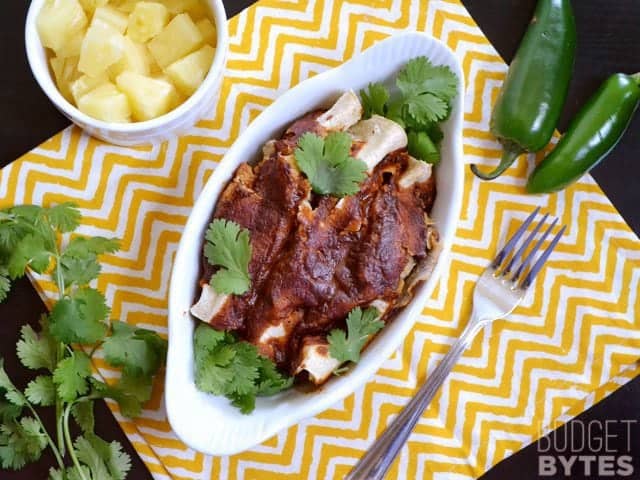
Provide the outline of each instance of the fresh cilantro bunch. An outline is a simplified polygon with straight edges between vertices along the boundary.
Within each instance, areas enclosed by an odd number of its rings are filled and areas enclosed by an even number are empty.
[[[384,323],[380,318],[380,313],[376,308],[370,307],[363,311],[360,307],[356,307],[349,314],[346,321],[347,327],[347,331],[338,328],[332,330],[327,337],[329,344],[329,352],[333,358],[342,363],[349,362],[357,363],[360,359],[360,354],[370,337],[375,334],[384,327]],[[340,374],[344,369],[338,369],[335,373]]]
[[[408,150],[411,155],[428,163],[438,163],[440,159],[439,145],[443,137],[439,124],[447,119],[451,111],[451,104],[457,93],[458,78],[447,66],[435,66],[425,57],[418,57],[409,61],[397,76],[396,85],[399,91],[399,97],[392,100],[388,89],[380,83],[369,84],[366,90],[360,92],[363,104],[365,117],[368,118],[374,114],[386,117],[400,124],[406,129],[408,137]]]
[[[352,140],[348,134],[343,132],[332,132],[325,139],[313,133],[306,133],[299,138],[297,147],[294,153],[297,164],[301,171],[307,176],[314,192],[323,195],[330,195],[341,197],[357,193],[361,182],[366,178],[367,167],[364,162],[350,156]]]
[[[118,241],[101,237],[68,237],[79,225],[81,212],[72,204],[66,203],[49,208],[29,205],[0,210],[0,301],[5,299],[10,289],[11,281],[24,275],[29,271],[50,275],[57,288],[58,297],[49,314],[43,316],[37,331],[28,325],[23,326],[17,346],[17,355],[24,366],[38,373],[22,392],[14,385],[4,369],[0,358],[0,462],[3,468],[21,469],[25,464],[38,460],[46,447],[51,448],[58,464],[50,470],[50,480],[124,480],[130,468],[130,459],[118,442],[107,443],[94,434],[93,400],[107,397],[116,401],[125,416],[136,416],[150,397],[153,377],[164,364],[166,352],[166,341],[150,330],[135,328],[118,321],[109,321],[110,312],[104,295],[89,284],[100,274],[99,255],[118,251]],[[116,384],[110,385],[92,377],[91,359],[100,348],[107,363],[122,370],[121,378]],[[56,413],[56,428],[53,436],[47,431],[35,407],[53,407]],[[72,417],[82,433],[72,440],[70,422]]]
[[[293,378],[282,375],[276,368],[273,362],[267,358],[260,355],[254,345],[239,340],[230,333],[216,330],[205,324],[200,324],[196,329],[194,336],[195,366],[195,376],[196,386],[202,391],[227,397],[244,414],[251,413],[255,407],[255,400],[257,396],[269,396],[292,386]]]

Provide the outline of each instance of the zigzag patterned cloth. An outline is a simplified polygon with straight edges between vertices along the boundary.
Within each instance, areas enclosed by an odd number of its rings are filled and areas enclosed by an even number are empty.
[[[288,479],[342,478],[439,361],[468,320],[473,284],[495,250],[537,204],[570,226],[559,247],[537,281],[535,291],[517,313],[481,333],[450,376],[414,433],[388,478],[456,480],[474,478],[560,423],[583,411],[640,372],[637,361],[640,356],[640,243],[590,176],[557,196],[523,196],[524,180],[535,162],[523,158],[496,182],[480,182],[467,172],[462,212],[449,267],[400,350],[388,360],[368,384],[332,408],[285,431],[252,450],[230,457],[209,457],[190,450],[173,435],[163,407],[161,381],[141,417],[133,421],[121,417],[115,404],[109,406],[156,479]],[[3,170],[0,176],[0,204],[33,203],[47,205],[72,200],[81,206],[84,219],[81,233],[122,238],[123,251],[107,258],[98,285],[113,306],[113,317],[166,334],[167,298],[172,260],[191,207],[215,166],[246,125],[279,95],[302,80],[337,65],[389,35],[406,30],[424,31],[443,40],[461,59],[467,81],[463,152],[470,163],[496,164],[501,148],[487,131],[491,107],[507,68],[458,0],[325,0],[295,1],[269,0],[258,3],[230,21],[230,55],[218,102],[189,135],[152,148],[126,149],[104,144],[70,127]],[[94,365],[107,380],[114,375],[99,358]],[[51,286],[36,278],[36,286],[45,297]]]

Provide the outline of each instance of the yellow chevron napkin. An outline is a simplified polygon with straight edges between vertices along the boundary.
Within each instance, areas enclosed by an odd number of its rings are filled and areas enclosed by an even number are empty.
[[[480,475],[496,463],[539,437],[548,427],[576,415],[637,374],[640,351],[640,243],[590,176],[557,196],[524,196],[524,181],[534,162],[523,158],[496,182],[479,182],[467,171],[462,213],[451,257],[451,264],[401,348],[366,386],[322,414],[304,421],[247,452],[229,457],[209,457],[190,450],[173,435],[166,418],[160,385],[139,419],[123,419],[114,404],[111,409],[156,479],[287,479],[342,478],[431,371],[467,322],[473,284],[497,248],[537,204],[558,217],[570,228],[539,278],[533,295],[515,314],[480,333],[427,411],[388,478],[469,479]],[[469,163],[496,163],[501,149],[487,132],[491,104],[507,71],[504,63],[457,0],[319,0],[299,1],[271,0],[260,2],[230,21],[230,54],[218,104],[212,106],[207,118],[180,139],[148,148],[128,149],[104,144],[70,127],[0,172],[0,205],[31,203],[47,205],[72,200],[81,206],[84,220],[82,233],[122,238],[123,251],[107,259],[98,287],[107,293],[115,318],[166,333],[167,296],[173,257],[190,209],[218,161],[251,120],[284,91],[308,77],[335,66],[387,36],[406,30],[424,31],[444,41],[460,57],[466,77],[464,152]],[[114,375],[98,358],[96,366],[106,379]],[[36,278],[36,286],[45,296],[50,286]]]

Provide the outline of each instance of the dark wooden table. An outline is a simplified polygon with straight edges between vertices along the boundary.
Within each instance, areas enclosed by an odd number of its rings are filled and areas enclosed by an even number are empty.
[[[23,28],[28,2],[10,1],[2,3],[0,21],[0,62],[6,72],[0,78],[0,101],[1,123],[0,166],[5,165],[69,124],[51,105],[31,76],[24,52]],[[579,30],[579,47],[575,74],[560,129],[565,129],[568,120],[608,74],[617,71],[632,73],[640,70],[640,27],[640,2],[636,0],[573,0]],[[593,171],[593,175],[634,231],[640,233],[640,189],[636,185],[640,172],[640,114],[635,120],[625,138],[607,161]],[[511,59],[533,11],[536,0],[463,0],[471,14],[504,58]],[[26,382],[29,374],[17,367],[15,360],[15,345],[20,325],[26,322],[35,323],[44,307],[27,280],[15,285],[9,301],[0,306],[0,355],[6,358],[8,369],[20,383]],[[632,420],[640,422],[640,379],[638,378],[578,418],[579,423]],[[482,480],[523,479],[538,478],[539,444],[533,444],[498,465],[484,476]],[[133,457],[133,468],[129,478],[139,480],[151,477],[104,404],[97,406],[97,431],[103,438],[120,440]],[[640,478],[640,428],[633,428],[631,445],[627,445],[627,437],[621,434],[611,440],[611,448],[621,452],[630,446],[635,469],[634,475],[619,478]],[[53,459],[47,455],[40,462],[17,473],[0,471],[0,478],[30,480],[45,478]],[[253,2],[249,0],[225,0],[228,15],[232,16]],[[573,453],[590,455],[587,446]],[[598,477],[573,474],[573,479]],[[570,478],[560,474],[546,478]]]

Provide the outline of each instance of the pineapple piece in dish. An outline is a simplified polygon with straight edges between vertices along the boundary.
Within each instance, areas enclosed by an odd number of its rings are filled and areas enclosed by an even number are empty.
[[[83,9],[78,0],[46,0],[42,8],[37,17],[36,24],[40,39],[43,45],[56,51],[62,48],[69,39],[79,32],[84,30],[88,22],[87,17]]]
[[[200,49],[169,65],[165,70],[166,73],[173,82],[178,90],[185,96],[191,96],[202,83],[211,67],[215,51],[210,45],[206,45]]]
[[[169,21],[169,13],[167,9],[163,4],[155,2],[148,2],[142,1],[136,4],[128,19],[128,35],[135,41],[145,43],[160,33]]]
[[[148,44],[149,50],[159,65],[163,68],[198,49],[203,43],[203,37],[196,25],[188,14],[179,14],[171,20],[167,26],[154,38]]]
[[[158,78],[153,78],[133,72],[124,72],[118,76],[116,81],[118,88],[126,94],[129,99],[132,110],[134,121],[141,121],[149,120],[160,116],[168,112],[175,106],[177,94],[174,86],[168,81]]]
[[[122,123],[130,121],[131,111],[127,96],[120,91],[111,83],[106,83],[81,96],[78,102],[78,108],[86,114],[94,118],[108,122],[117,122]]]
[[[121,33],[109,24],[101,21],[92,23],[83,42],[78,66],[78,70],[92,77],[98,77],[103,73],[112,65],[121,59],[124,53],[125,45],[125,38]]]

